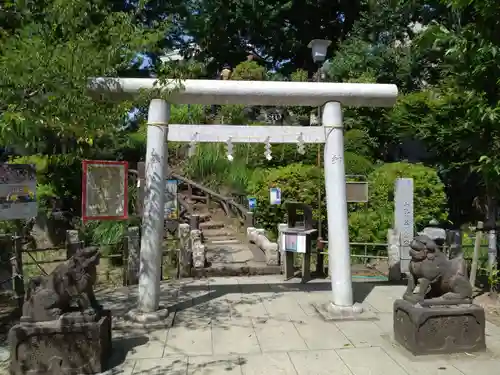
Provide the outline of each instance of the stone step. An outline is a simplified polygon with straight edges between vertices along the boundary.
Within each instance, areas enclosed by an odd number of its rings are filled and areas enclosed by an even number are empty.
[[[215,237],[226,237],[235,238],[235,233],[232,231],[228,229],[224,228],[219,228],[221,229],[204,229],[203,232],[204,237],[208,239]]]
[[[233,252],[246,251],[250,253],[252,253],[249,248],[248,244],[245,244],[240,241],[236,243],[224,244],[220,243],[206,242],[205,244],[207,251],[221,251],[221,248],[222,249],[227,252]]]
[[[225,224],[221,222],[209,221],[208,221],[200,224],[200,228],[201,230],[212,229],[220,229],[225,227]]]
[[[205,241],[206,243],[216,245],[235,244],[239,244],[242,242],[241,241],[235,238],[210,238]]]
[[[269,266],[264,263],[260,263],[250,262],[244,265],[240,264],[227,264],[214,262],[210,267],[202,269],[192,269],[191,277],[198,278],[208,277],[225,276],[227,277],[232,276],[242,276],[265,275],[270,275],[281,274],[281,270],[280,266]]]
[[[235,244],[231,245],[210,245],[206,247],[207,253],[207,259],[213,262],[236,263],[242,263],[252,261],[254,257],[252,253],[247,249],[249,248],[239,244]]]
[[[212,214],[209,212],[196,212],[192,214],[195,214],[200,216],[200,222],[207,222],[211,220]]]

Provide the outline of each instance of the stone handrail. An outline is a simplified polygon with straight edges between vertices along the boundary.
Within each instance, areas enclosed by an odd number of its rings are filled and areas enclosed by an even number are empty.
[[[279,265],[279,257],[278,244],[269,240],[266,235],[264,229],[259,229],[252,227],[247,227],[247,237],[250,243],[254,244],[258,247],[265,253],[266,257],[266,261],[268,265]]]

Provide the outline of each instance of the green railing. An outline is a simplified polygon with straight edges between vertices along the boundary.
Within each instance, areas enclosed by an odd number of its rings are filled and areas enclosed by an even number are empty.
[[[364,259],[366,263],[367,259],[374,259],[387,260],[388,256],[387,252],[388,244],[386,243],[380,243],[358,242],[350,242],[351,256],[353,258]],[[322,239],[321,243],[328,246],[328,241]],[[319,253],[326,256],[328,253],[327,251],[323,251]]]

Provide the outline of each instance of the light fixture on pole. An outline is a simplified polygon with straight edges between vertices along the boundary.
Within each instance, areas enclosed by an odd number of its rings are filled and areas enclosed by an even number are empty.
[[[321,82],[322,68],[324,61],[325,63],[328,48],[331,44],[331,40],[319,39],[312,39],[308,45],[308,48],[311,48],[312,56],[313,61],[318,64],[317,77],[317,82]],[[323,247],[321,211],[322,209],[322,197],[321,188],[318,186],[318,208],[319,214],[317,248],[318,252],[321,252]],[[321,145],[317,144],[317,165],[319,169],[321,166]],[[323,259],[321,255],[321,261],[318,256],[317,272],[323,273]],[[318,107],[318,125],[321,125],[321,107]]]
[[[308,45],[308,48],[311,48],[313,61],[317,63],[321,63],[325,61],[326,60],[327,50],[329,46],[333,43],[329,40],[321,39],[312,39]]]

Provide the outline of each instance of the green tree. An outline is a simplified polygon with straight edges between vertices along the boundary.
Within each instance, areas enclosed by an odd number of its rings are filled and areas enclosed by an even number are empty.
[[[132,66],[132,62],[138,53],[154,49],[166,31],[166,24],[156,23],[149,28],[142,27],[136,23],[134,14],[110,11],[106,0],[77,0],[73,1],[57,0],[41,2],[11,2],[8,11],[19,17],[16,27],[8,31],[0,40],[0,139],[3,144],[12,146],[22,153],[41,152],[77,151],[93,145],[95,139],[114,134],[125,121],[132,106],[130,102],[115,103],[106,99],[98,101],[88,95],[87,85],[91,77],[114,75]]]
[[[500,117],[500,99],[498,53],[500,46],[497,23],[500,12],[500,4],[490,1],[443,1],[442,5],[448,6],[448,16],[434,21],[415,41],[415,49],[425,70],[433,72],[434,79],[430,81],[424,93],[410,95],[403,99],[390,116],[391,122],[400,127],[398,131],[423,140],[434,157],[434,159],[452,179],[453,185],[471,181],[476,183],[478,198],[485,202],[487,219],[495,220],[496,197],[500,192],[499,178],[500,168],[499,150],[500,144],[500,135],[498,124]]]
[[[0,16],[9,19],[9,23],[1,25],[0,36],[0,144],[7,146],[14,154],[26,156],[13,162],[44,160],[47,164],[39,172],[39,194],[42,203],[56,197],[62,202],[64,208],[78,214],[80,210],[81,180],[79,172],[82,159],[114,159],[123,157],[123,145],[126,141],[126,131],[122,127],[128,123],[129,111],[142,100],[117,103],[104,96],[100,98],[92,97],[87,89],[90,77],[117,76],[128,70],[136,71],[139,53],[156,50],[168,29],[167,22],[155,22],[147,27],[137,20],[137,13],[113,11],[110,7],[110,2],[103,0],[48,0],[44,1],[5,1],[0,8]]]
[[[219,0],[186,1],[186,16],[180,22],[185,33],[193,37],[194,42],[198,43],[202,50],[198,58],[204,59],[208,57],[213,58],[208,69],[215,71],[225,62],[234,66],[243,60],[251,52],[257,55],[271,68],[275,68],[278,63],[287,62],[284,67],[288,73],[302,67],[310,73],[317,69],[310,56],[310,50],[307,46],[310,40],[317,38],[328,38],[333,40],[334,47],[349,31],[366,1],[353,1],[347,2],[337,1],[321,2],[309,0],[296,2],[278,0],[268,1],[234,1],[230,3]]]

